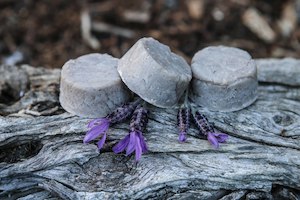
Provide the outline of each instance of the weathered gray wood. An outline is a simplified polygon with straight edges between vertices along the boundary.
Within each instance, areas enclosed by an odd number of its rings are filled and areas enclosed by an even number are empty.
[[[227,113],[210,112],[204,109],[200,108],[215,125],[221,131],[228,133],[230,137],[227,143],[222,145],[218,150],[213,149],[206,140],[199,138],[196,129],[192,127],[186,144],[177,143],[176,110],[172,109],[162,109],[151,107],[150,121],[145,135],[149,148],[149,153],[145,154],[137,166],[132,159],[112,153],[111,148],[117,141],[127,133],[128,124],[124,123],[110,129],[107,143],[100,154],[94,144],[85,145],[81,143],[86,131],[86,125],[89,119],[77,117],[62,111],[58,103],[58,90],[59,70],[48,70],[23,66],[29,75],[31,88],[21,100],[10,106],[0,105],[0,166],[0,199],[10,198],[15,199],[58,199],[147,199],[152,198],[175,199],[238,199],[271,198],[279,194],[283,198],[300,197],[300,87],[277,85],[264,83],[259,86],[259,98],[252,106],[237,112]],[[26,152],[37,152],[24,156]]]
[[[258,78],[259,80],[264,82],[273,83],[284,84],[294,86],[300,86],[300,60],[291,58],[286,58],[284,59],[258,59],[256,60],[258,71]]]

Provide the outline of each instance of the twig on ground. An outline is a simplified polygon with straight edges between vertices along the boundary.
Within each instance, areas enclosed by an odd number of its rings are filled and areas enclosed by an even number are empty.
[[[246,10],[242,17],[243,23],[246,27],[250,29],[255,35],[264,41],[268,43],[272,43],[276,38],[276,34],[269,24],[268,23],[264,16],[256,9],[254,8],[250,8]]]
[[[132,38],[136,36],[135,32],[129,29],[123,28],[116,26],[108,24],[101,22],[92,22],[92,28],[94,31],[101,32],[106,32],[121,36],[127,38]]]
[[[91,19],[88,11],[86,10],[84,10],[81,14],[81,31],[83,39],[92,49],[99,50],[101,46],[100,42],[94,37],[92,36],[91,31]]]

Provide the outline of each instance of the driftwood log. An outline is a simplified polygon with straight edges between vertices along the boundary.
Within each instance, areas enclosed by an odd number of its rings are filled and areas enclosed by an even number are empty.
[[[94,144],[83,145],[82,140],[87,130],[86,126],[89,119],[81,118],[67,113],[60,107],[58,99],[60,69],[35,68],[28,66],[15,67],[1,66],[0,87],[0,149],[0,199],[166,199],[300,199],[300,61],[291,59],[277,60],[258,60],[259,98],[254,104],[240,111],[230,113],[212,112],[199,108],[214,124],[217,129],[230,135],[228,142],[215,151],[206,140],[198,136],[196,128],[192,127],[186,144],[177,143],[176,110],[152,108],[148,127],[145,135],[150,151],[143,156],[139,163],[135,164],[134,159],[123,155],[114,155],[111,148],[119,139],[127,134],[128,123],[121,124],[110,129],[107,143],[100,154]]]

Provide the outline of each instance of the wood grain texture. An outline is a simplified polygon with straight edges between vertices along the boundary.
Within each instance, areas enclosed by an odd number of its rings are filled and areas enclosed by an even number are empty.
[[[118,140],[126,135],[128,130],[128,123],[123,123],[110,128],[107,142],[100,154],[94,144],[82,145],[82,140],[87,130],[86,126],[89,119],[77,117],[64,112],[59,105],[58,98],[59,70],[49,70],[27,66],[21,66],[28,74],[30,82],[30,90],[18,101],[11,105],[0,104],[0,164],[0,199],[152,199],[268,199],[295,199],[300,198],[300,92],[297,78],[295,83],[276,82],[263,80],[259,87],[259,98],[253,105],[240,111],[229,113],[211,112],[203,108],[199,108],[215,126],[218,130],[229,134],[229,141],[216,150],[211,147],[208,142],[199,136],[196,129],[193,125],[188,135],[187,143],[181,144],[177,141],[178,136],[176,124],[176,109],[161,109],[152,107],[148,127],[145,135],[149,148],[149,152],[143,156],[140,162],[136,165],[133,158],[113,154],[111,148]],[[284,69],[272,71],[267,65],[268,70],[262,70],[268,60],[258,63],[260,69],[266,73],[285,73]],[[299,69],[295,68],[294,75],[300,77]]]

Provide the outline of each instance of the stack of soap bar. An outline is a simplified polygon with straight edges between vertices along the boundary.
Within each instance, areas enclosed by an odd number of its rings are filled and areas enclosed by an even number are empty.
[[[61,74],[60,97],[60,103],[65,110],[73,114],[86,117],[103,117],[109,113],[118,106],[128,101],[130,96],[130,92],[122,82],[120,77],[117,71],[118,59],[106,54],[91,54],[82,56],[74,60],[71,60],[64,64]]]
[[[191,93],[191,97],[194,102],[199,105],[214,111],[222,111],[227,112],[240,110],[252,104],[257,99],[257,88],[258,84],[257,77],[257,71],[255,62],[247,52],[237,48],[218,46],[216,47],[208,47],[196,53],[192,60],[192,68],[193,76]]]
[[[160,43],[152,38],[142,38],[134,44],[124,56],[120,60],[118,66],[118,71],[123,81],[129,89],[138,95],[147,102],[156,106],[164,108],[175,106],[187,88],[192,77],[190,67],[183,58],[171,52],[169,47]]]

